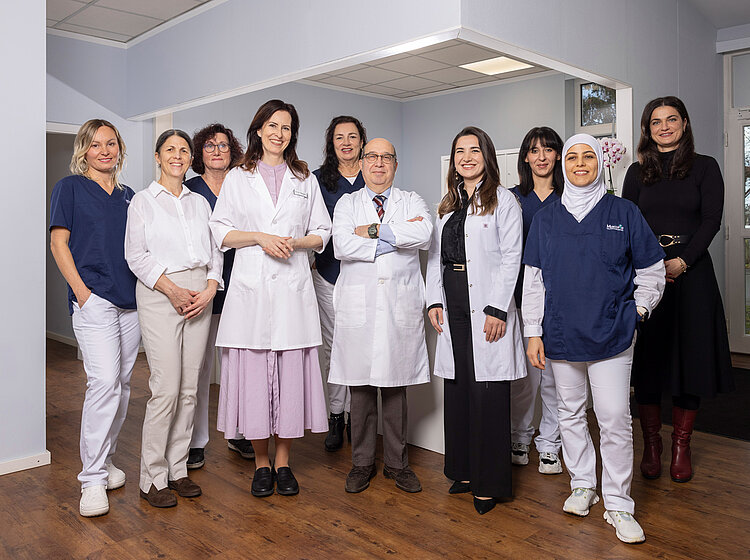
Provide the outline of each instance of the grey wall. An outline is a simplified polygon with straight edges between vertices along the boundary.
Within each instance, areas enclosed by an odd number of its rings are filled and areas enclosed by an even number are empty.
[[[441,190],[440,157],[449,154],[453,138],[464,126],[477,125],[490,135],[497,149],[518,148],[524,136],[533,126],[550,126],[563,135],[565,127],[565,82],[563,74],[559,74],[424,99],[404,102],[403,117],[404,146],[400,154],[400,184],[417,191],[428,203],[432,209],[436,208]]]
[[[40,457],[45,456],[45,311],[44,307],[45,273],[44,246],[46,242],[44,189],[45,173],[44,156],[45,134],[45,1],[29,0],[15,4],[12,10],[4,10],[0,23],[0,63],[5,77],[13,77],[0,90],[0,119],[4,130],[13,132],[0,135],[0,152],[9,156],[13,162],[4,169],[3,207],[6,211],[0,223],[0,250],[3,256],[4,274],[0,275],[0,293],[4,294],[3,310],[0,316],[0,472],[7,470],[9,461],[18,460],[28,467],[38,463]]]
[[[173,113],[173,125],[192,134],[209,123],[220,122],[231,129],[244,145],[247,129],[258,107],[267,100],[277,98],[293,104],[300,116],[300,129],[297,152],[301,159],[307,161],[311,169],[316,169],[321,162],[325,131],[332,117],[339,115],[353,115],[362,121],[370,138],[382,136],[390,138],[397,147],[402,144],[401,121],[402,106],[400,102],[359,95],[298,83],[291,83],[178,112]]]
[[[49,248],[49,232],[47,236],[46,253],[46,330],[57,335],[75,341],[71,323],[67,301],[67,283],[59,271]],[[70,162],[75,136],[71,134],[47,134],[46,139],[47,166],[46,171],[46,223],[49,223],[50,196],[54,186],[59,179],[70,174],[68,166]]]

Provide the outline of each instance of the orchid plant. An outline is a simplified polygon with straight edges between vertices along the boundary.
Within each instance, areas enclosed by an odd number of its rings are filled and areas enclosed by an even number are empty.
[[[615,138],[599,138],[603,153],[603,165],[605,169],[605,181],[607,184],[607,192],[614,194],[615,192],[613,181],[613,169],[624,156],[626,149],[622,143]]]

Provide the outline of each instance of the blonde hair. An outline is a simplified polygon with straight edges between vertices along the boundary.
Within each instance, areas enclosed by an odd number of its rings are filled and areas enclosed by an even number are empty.
[[[74,149],[70,165],[70,171],[75,174],[84,176],[88,176],[88,164],[85,157],[93,142],[94,137],[99,128],[104,127],[110,127],[115,133],[119,149],[118,160],[112,172],[112,176],[115,187],[122,190],[124,188],[119,181],[119,176],[124,166],[126,147],[124,142],[119,132],[115,126],[109,122],[103,119],[91,119],[83,124],[76,135],[74,143]]]

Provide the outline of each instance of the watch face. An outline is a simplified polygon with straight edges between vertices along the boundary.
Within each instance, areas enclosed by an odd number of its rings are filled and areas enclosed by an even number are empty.
[[[377,238],[377,225],[375,224],[371,224],[368,228],[368,234],[372,239]]]

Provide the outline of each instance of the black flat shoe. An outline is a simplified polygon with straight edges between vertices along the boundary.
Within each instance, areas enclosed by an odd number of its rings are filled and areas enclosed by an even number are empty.
[[[329,431],[324,443],[325,449],[328,451],[335,451],[342,448],[345,428],[344,412],[337,414],[331,414],[329,420]]]
[[[290,468],[291,467],[280,467],[276,473],[276,491],[279,495],[288,496],[299,494],[299,485]]]
[[[270,467],[262,467],[257,469],[256,468],[251,487],[251,494],[256,497],[266,497],[272,495],[274,492],[274,481],[272,472]]]
[[[474,506],[477,512],[481,515],[483,515],[490,511],[494,508],[496,504],[496,500],[493,498],[481,500],[474,496]]]
[[[470,482],[455,481],[452,485],[449,490],[449,494],[454,494],[469,493],[470,491]]]

